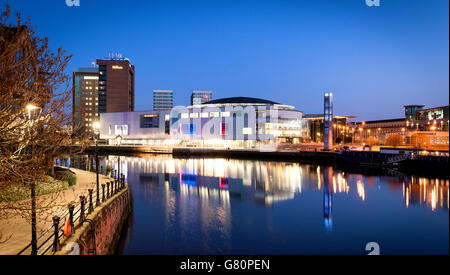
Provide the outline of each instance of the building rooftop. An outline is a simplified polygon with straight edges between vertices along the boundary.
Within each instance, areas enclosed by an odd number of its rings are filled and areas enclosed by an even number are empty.
[[[241,103],[248,104],[262,104],[275,105],[279,105],[281,104],[271,101],[257,98],[245,97],[228,97],[230,98],[225,98],[213,100],[203,103],[204,104],[243,104]]]
[[[391,122],[395,122],[406,121],[406,119],[404,118],[397,118],[395,119],[390,119],[380,120],[364,121],[365,124],[378,123]],[[357,124],[361,124],[363,122],[357,122]]]
[[[434,107],[425,109],[418,110],[418,112],[422,112],[427,111],[441,109],[448,109],[449,107],[449,105],[445,105],[447,106]]]
[[[412,107],[417,107],[421,108],[425,106],[423,105],[404,105],[405,108]]]
[[[323,119],[324,115],[322,114],[304,114],[303,117],[305,119]],[[333,118],[341,119],[345,118],[348,119],[352,118],[356,118],[356,116],[344,116],[334,115]]]

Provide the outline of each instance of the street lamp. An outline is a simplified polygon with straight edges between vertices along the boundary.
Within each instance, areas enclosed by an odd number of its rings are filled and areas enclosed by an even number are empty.
[[[116,144],[119,148],[120,146],[122,141],[122,137],[119,135],[117,136],[116,137]],[[118,180],[120,176],[120,152],[117,153],[119,153],[118,158]]]
[[[32,104],[28,104],[26,107],[26,108],[28,112],[28,117],[31,122],[31,113],[36,110],[40,108]]]
[[[31,222],[32,238],[31,242],[32,248],[31,255],[37,255],[37,226],[36,203],[36,184],[34,180],[31,180],[30,186],[31,192]],[[34,120],[32,117],[32,112],[40,108],[32,104],[27,104],[26,109],[28,112],[28,119],[30,122],[30,129],[34,129]],[[31,148],[31,155],[32,163],[34,160],[33,152],[34,146],[33,135],[32,134],[30,138]]]
[[[93,126],[95,137],[95,148],[96,174],[96,186],[97,190],[96,195],[96,206],[98,206],[102,203],[100,203],[99,186],[99,170],[98,151],[98,142],[100,135],[100,124],[97,120],[96,122],[94,122],[92,126]]]

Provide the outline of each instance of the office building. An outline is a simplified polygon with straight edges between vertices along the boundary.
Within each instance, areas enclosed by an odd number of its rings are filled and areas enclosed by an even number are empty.
[[[332,120],[332,134],[335,143],[342,143],[340,142],[348,143],[352,142],[353,132],[354,134],[354,128],[353,123],[349,122],[349,119],[357,118],[355,116],[351,116],[333,115]],[[307,140],[314,142],[324,142],[324,134],[323,136],[325,125],[324,118],[324,114],[304,114],[302,118],[308,122],[309,135]]]
[[[107,113],[100,114],[100,127],[101,138],[108,141],[108,143],[112,145],[116,144],[116,137],[120,135],[123,139],[121,144],[132,145],[161,145],[170,140],[169,133],[170,122],[169,119],[170,110],[161,110],[159,111],[151,110],[149,111],[123,112]]]
[[[426,147],[426,145],[441,146],[444,148],[449,145],[449,106],[445,106],[423,109],[424,105],[405,105],[405,117],[395,119],[379,120],[360,122],[356,123],[355,136],[355,142],[366,143],[370,136],[379,144],[384,144],[390,135],[397,134],[402,136],[404,145],[420,146],[415,142],[418,136],[422,136],[421,140],[424,140],[422,147]]]
[[[212,91],[193,91],[191,97],[191,105],[199,105],[207,102],[212,100]]]
[[[424,105],[408,105],[403,107],[405,107],[405,111],[406,125],[409,130],[422,131],[449,131],[449,105],[445,106],[423,109]]]
[[[99,113],[112,112],[132,112],[135,108],[135,69],[128,59],[124,58],[111,58],[109,59],[98,59],[97,62],[99,74],[99,95],[98,99],[99,103]]]
[[[263,99],[243,97],[233,97],[213,100],[203,104],[167,110],[159,110],[122,113],[105,113],[100,115],[101,121],[101,137],[108,140],[109,144],[114,144],[116,135],[122,135],[122,144],[149,145],[192,146],[218,148],[255,148],[266,145],[281,143],[298,143],[308,136],[307,121],[302,120],[302,112],[295,110],[293,106],[285,105]]]
[[[72,91],[73,101],[72,99],[73,110],[72,114],[73,118],[73,130],[77,135],[86,134],[91,132],[93,122],[97,121],[99,120],[98,97],[99,72],[97,68],[80,68],[77,72],[73,72],[73,86]]]
[[[370,136],[378,144],[384,144],[387,140],[390,135],[396,134],[401,135],[405,140],[406,130],[406,122],[405,118],[398,118],[394,119],[376,120],[371,121],[359,122],[356,123],[355,136],[355,143],[367,143]]]
[[[173,90],[154,90],[153,93],[153,110],[169,110],[173,108]]]

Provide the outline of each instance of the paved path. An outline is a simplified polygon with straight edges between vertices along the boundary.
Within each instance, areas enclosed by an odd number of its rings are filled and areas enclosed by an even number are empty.
[[[94,189],[94,200],[95,202],[96,174],[94,173],[72,168],[69,169],[77,174],[77,184],[64,191],[60,192],[56,195],[52,194],[41,196],[40,195],[39,200],[44,200],[51,201],[53,205],[50,210],[38,215],[38,235],[52,225],[51,217],[57,213],[62,213],[68,210],[66,206],[70,203],[78,203],[80,195],[88,196],[88,189]],[[10,237],[6,242],[0,244],[0,255],[16,254],[31,242],[31,223],[24,218],[19,216],[15,216],[6,220],[0,220],[0,233],[5,237]],[[103,175],[99,175],[100,184],[108,182],[112,179]]]

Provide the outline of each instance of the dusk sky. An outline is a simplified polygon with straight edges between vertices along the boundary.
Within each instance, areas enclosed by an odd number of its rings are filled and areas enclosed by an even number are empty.
[[[403,117],[403,104],[422,104],[429,107],[449,105],[449,0],[381,0],[381,7],[368,7],[363,0],[255,1],[195,1],[81,0],[81,7],[68,7],[64,0],[9,0],[13,13],[20,11],[24,18],[30,16],[33,24],[39,26],[39,35],[48,36],[52,48],[62,47],[74,55],[68,68],[69,73],[81,67],[88,67],[98,58],[107,57],[109,52],[120,52],[136,66],[136,110],[148,110],[152,108],[152,90],[157,89],[174,89],[174,105],[188,105],[192,90],[213,90],[213,99],[235,96],[257,97],[292,105],[305,113],[323,113],[323,92],[333,91],[335,115],[356,115],[358,120],[384,119]],[[0,0],[2,11],[6,1]]]

